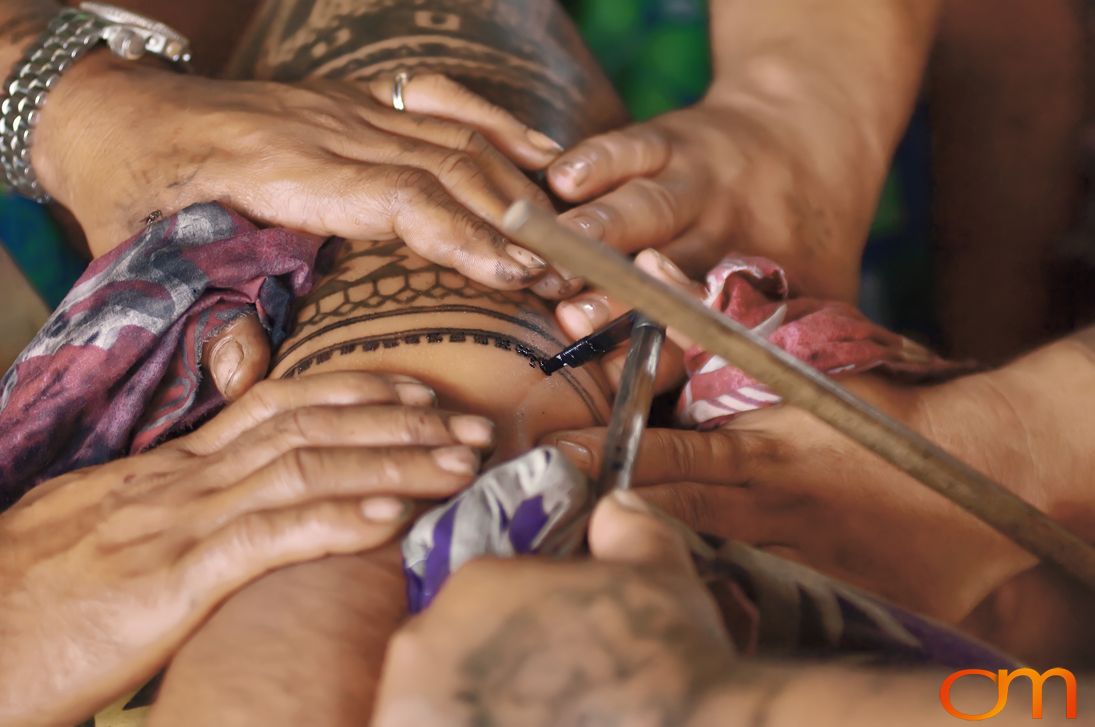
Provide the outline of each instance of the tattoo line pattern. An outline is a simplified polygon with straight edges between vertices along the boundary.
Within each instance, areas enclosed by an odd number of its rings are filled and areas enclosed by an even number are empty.
[[[287,358],[297,349],[304,344],[322,336],[334,329],[375,320],[419,314],[438,313],[463,313],[483,315],[523,328],[549,341],[553,347],[562,347],[562,343],[543,328],[517,317],[493,310],[469,305],[450,304],[437,306],[417,307],[386,311],[351,317],[340,317],[337,323],[311,331],[281,350],[274,364],[279,364]],[[531,346],[522,347],[533,355],[537,349]]]
[[[229,69],[233,77],[293,80],[311,76],[363,81],[382,76],[393,76],[397,71],[445,73],[565,145],[626,122],[626,114],[613,89],[582,42],[574,26],[555,0],[283,0],[266,3],[258,14]]]
[[[393,349],[403,345],[437,344],[442,343],[470,343],[513,352],[528,361],[533,367],[546,353],[512,336],[482,329],[466,328],[420,328],[393,334],[380,334],[352,339],[319,349],[302,358],[282,375],[286,378],[294,378],[314,366],[326,363],[336,355],[350,355],[358,351],[369,352]],[[594,421],[600,426],[606,422],[591,395],[582,383],[577,380],[571,371],[556,372],[579,397]]]
[[[290,81],[313,77],[365,80],[404,70],[413,73],[444,72],[565,145],[627,121],[621,103],[556,0],[267,0],[258,12],[229,69],[229,76]],[[279,356],[281,362],[305,343],[334,329],[392,315],[430,312],[430,307],[413,305],[419,301],[451,301],[434,308],[503,318],[555,345],[563,345],[540,326],[474,304],[475,300],[530,309],[548,320],[551,314],[540,300],[527,292],[499,292],[472,283],[455,272],[420,261],[398,241],[344,250],[337,269],[301,303],[298,325],[304,334],[293,338]],[[292,365],[291,376],[335,355],[424,342],[469,340],[512,350],[527,358],[539,353],[531,343],[500,334],[458,329],[430,329],[349,341],[319,351]],[[602,421],[587,390],[570,371],[564,377],[598,420]],[[364,274],[355,274],[367,256],[376,264]],[[406,306],[403,312],[378,310],[387,305]],[[451,304],[453,298],[462,299],[466,304]]]

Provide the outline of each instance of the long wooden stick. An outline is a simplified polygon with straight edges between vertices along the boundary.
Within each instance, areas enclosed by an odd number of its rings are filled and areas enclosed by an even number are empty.
[[[889,417],[730,318],[706,308],[701,302],[656,280],[635,267],[629,259],[598,242],[589,240],[558,224],[553,214],[523,201],[510,207],[502,226],[513,239],[564,268],[577,273],[660,324],[677,329],[709,352],[722,357],[771,388],[789,403],[806,410],[925,485],[949,499],[1044,561],[1052,563],[1090,588],[1095,589],[1095,550],[1042,512],[908,428]]]

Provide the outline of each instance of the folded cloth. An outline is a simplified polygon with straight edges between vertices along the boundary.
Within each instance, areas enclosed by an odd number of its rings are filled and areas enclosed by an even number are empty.
[[[938,664],[962,668],[1009,668],[1016,665],[1011,659],[951,629],[809,569],[731,540],[698,563],[701,573],[710,580],[736,644],[744,655],[777,656],[817,656],[852,655],[880,662]],[[460,495],[424,514],[407,533],[402,544],[410,611],[415,614],[427,607],[451,574],[476,557],[509,557],[532,554],[553,557],[578,555],[583,544],[588,517],[594,504],[587,479],[554,448],[543,447],[491,469]]]
[[[484,555],[505,557],[535,553],[563,556],[576,553],[584,540],[586,518],[592,507],[591,492],[585,477],[554,448],[542,447],[492,469],[480,477],[470,488],[420,517],[405,537],[402,546],[410,611],[418,612],[428,605],[448,576],[469,560]]]
[[[768,259],[753,257],[727,257],[707,275],[707,307],[724,313],[807,364],[831,376],[856,374],[874,370],[908,381],[940,380],[972,370],[971,363],[946,361],[919,344],[874,324],[855,308],[845,303],[790,296],[784,270]],[[689,377],[677,404],[677,420],[682,426],[712,428],[741,413],[777,404],[781,400],[775,393],[723,359],[695,346],[685,353],[685,366]]]
[[[311,288],[313,267],[323,240],[275,228],[263,230],[217,204],[198,204],[151,226],[110,253],[93,262],[0,383],[0,490],[0,512],[41,480],[147,448],[158,441],[186,429],[223,405],[223,398],[202,378],[200,366],[202,342],[235,319],[256,310],[275,346],[285,337],[292,299]]]

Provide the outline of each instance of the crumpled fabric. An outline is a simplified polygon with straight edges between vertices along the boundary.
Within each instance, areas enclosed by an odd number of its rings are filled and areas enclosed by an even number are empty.
[[[486,554],[503,557],[535,553],[552,556],[564,556],[577,552],[584,539],[584,525],[593,505],[591,490],[584,475],[554,448],[542,447],[487,471],[469,488],[446,503],[422,515],[404,538],[402,546],[410,610],[417,613],[430,603],[448,576],[469,560]]]
[[[322,239],[279,229],[261,229],[216,203],[197,204],[150,227],[91,264],[0,383],[0,512],[41,480],[140,451],[187,429],[225,404],[222,397],[200,374],[201,344],[234,319],[256,310],[275,347],[286,335],[293,298],[309,290]]]
[[[704,301],[708,308],[724,313],[810,366],[833,377],[877,371],[911,382],[937,381],[972,370],[971,363],[946,361],[919,344],[875,324],[854,307],[845,303],[805,297],[791,297],[784,269],[766,258],[729,256],[722,261],[706,276],[707,293]],[[720,425],[738,414],[778,404],[781,400],[774,392],[724,360],[696,346],[685,352],[685,367],[689,378],[677,402],[676,417],[680,426],[707,429]]]
[[[698,563],[700,573],[711,581],[738,650],[745,656],[816,656],[853,655],[887,663],[938,664],[960,668],[1013,668],[1014,661],[985,645],[942,625],[802,566],[730,540]],[[483,473],[469,489],[424,514],[405,535],[402,546],[410,612],[417,613],[427,607],[453,573],[475,557],[509,557],[534,554],[558,558],[580,554],[589,516],[595,504],[587,478],[553,447],[541,447]]]

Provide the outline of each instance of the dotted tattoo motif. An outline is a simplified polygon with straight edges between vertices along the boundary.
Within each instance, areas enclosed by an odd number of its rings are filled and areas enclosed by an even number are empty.
[[[359,351],[366,353],[392,349],[405,345],[452,343],[468,343],[512,352],[525,359],[538,359],[543,353],[512,336],[482,329],[464,328],[419,328],[392,334],[380,334],[359,338],[322,348],[301,359],[286,372],[285,377],[290,378],[300,375],[315,365],[327,363],[336,355],[349,355]]]
[[[452,327],[448,328],[419,328],[392,334],[380,334],[343,341],[317,350],[305,356],[284,373],[284,378],[295,378],[317,365],[325,364],[337,356],[351,355],[358,352],[371,353],[409,345],[454,344],[469,344],[512,352],[533,364],[545,356],[545,352],[512,336],[482,329]],[[587,389],[571,372],[565,370],[557,373],[580,398],[596,425],[605,425],[605,420]]]

